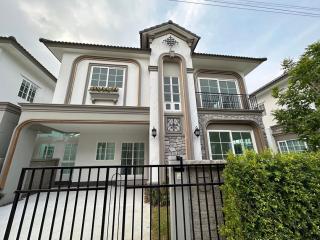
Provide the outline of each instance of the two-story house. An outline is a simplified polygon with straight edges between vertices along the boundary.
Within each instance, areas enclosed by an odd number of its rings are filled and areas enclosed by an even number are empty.
[[[249,95],[256,98],[259,106],[259,109],[263,110],[263,121],[268,142],[269,147],[274,151],[283,153],[288,152],[297,152],[304,151],[308,148],[305,142],[298,139],[297,135],[293,133],[285,133],[282,128],[277,122],[274,117],[272,112],[277,109],[279,109],[279,105],[277,105],[277,100],[272,95],[272,89],[277,87],[281,90],[285,90],[288,85],[288,75],[285,73],[280,76],[276,78],[254,91],[254,92]]]
[[[261,151],[266,145],[262,116],[255,99],[248,97],[245,82],[245,76],[267,59],[200,53],[194,51],[201,37],[174,23],[169,21],[140,31],[140,48],[125,47],[46,40],[40,40],[61,63],[60,71],[53,98],[52,104],[29,103],[21,104],[22,111],[19,124],[14,133],[0,179],[0,187],[4,196],[2,201],[9,201],[11,193],[16,186],[16,180],[22,167],[29,166],[35,150],[38,137],[50,133],[50,137],[42,142],[48,141],[41,151],[51,154],[50,141],[54,141],[53,134],[57,138],[65,138],[65,146],[60,148],[60,165],[69,166],[121,165],[164,164],[180,155],[186,160],[210,160],[220,162],[225,160],[228,150],[240,155],[246,149]],[[151,172],[139,177],[157,179],[159,173]]]
[[[3,163],[12,134],[14,129],[18,123],[20,115],[20,108],[17,103],[51,103],[56,82],[56,78],[40,63],[22,46],[18,43],[14,37],[0,37],[0,68],[1,76],[0,99],[0,170]]]

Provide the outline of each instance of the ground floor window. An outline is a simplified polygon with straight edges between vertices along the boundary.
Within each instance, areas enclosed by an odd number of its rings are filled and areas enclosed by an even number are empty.
[[[65,145],[64,154],[61,164],[62,167],[72,167],[76,164],[75,163],[77,148],[78,144],[72,143]],[[70,173],[70,169],[67,169],[63,171],[64,174],[68,174]]]
[[[114,160],[115,152],[115,143],[109,142],[98,142],[97,147],[96,156],[96,160]]]
[[[144,143],[122,143],[121,158],[121,165],[132,166],[139,165],[143,165],[144,163]],[[143,170],[142,168],[128,168],[127,170],[127,174],[132,175],[134,174],[141,175]],[[121,174],[125,174],[125,169],[121,169]]]
[[[209,131],[208,134],[209,147],[210,151],[210,156],[212,160],[219,160],[226,159],[227,153],[231,150],[235,154],[243,154],[244,150],[247,149],[249,150],[254,149],[253,139],[251,135],[251,131]]]
[[[293,140],[288,140],[278,141],[278,145],[281,153],[292,152],[300,152],[305,151],[307,150],[307,146],[305,142],[297,139],[291,139]]]
[[[39,155],[40,159],[52,159],[53,157],[55,147],[53,145],[47,144],[41,144],[39,150]]]

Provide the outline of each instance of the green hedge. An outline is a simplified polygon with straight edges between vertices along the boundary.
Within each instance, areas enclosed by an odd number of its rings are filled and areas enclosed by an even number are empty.
[[[320,152],[316,153],[286,154],[274,154],[267,152],[261,154],[257,154],[253,152],[247,152],[242,156],[228,156],[228,163],[224,171],[224,185],[222,188],[224,195],[224,204],[225,224],[221,230],[222,234],[226,236],[228,240],[256,240],[260,239],[273,240],[279,239],[283,240],[290,239],[320,239]]]

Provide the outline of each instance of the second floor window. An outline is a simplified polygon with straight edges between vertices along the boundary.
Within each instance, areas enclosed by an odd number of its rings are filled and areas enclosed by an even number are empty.
[[[236,83],[234,80],[228,80],[208,79],[199,79],[199,82],[201,94],[201,101],[203,107],[214,108],[227,108],[236,109],[241,108],[240,96],[238,95],[238,91]]]
[[[39,150],[39,155],[40,159],[52,159],[53,157],[54,152],[55,148],[53,145],[47,144],[41,144]]]
[[[180,98],[179,81],[178,77],[164,77],[164,104],[165,110],[172,111],[180,111],[181,109]]]
[[[32,103],[34,100],[35,95],[37,90],[37,86],[29,81],[28,81],[24,79],[23,80],[20,87],[18,94],[18,96],[22,98],[23,99],[27,100],[27,101]]]
[[[91,77],[91,86],[108,87],[114,87],[123,88],[124,70],[123,68],[111,67],[94,66],[93,68],[92,66]]]

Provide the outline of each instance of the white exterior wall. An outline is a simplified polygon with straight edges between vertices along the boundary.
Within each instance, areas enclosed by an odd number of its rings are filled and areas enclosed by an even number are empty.
[[[126,65],[127,69],[125,73],[127,76],[124,77],[123,88],[118,90],[120,95],[118,101],[115,105],[113,102],[103,101],[97,101],[94,105],[112,105],[123,106],[125,88],[127,88],[126,102],[125,106],[138,106],[139,68],[135,63],[116,61],[108,61],[86,60],[86,59],[77,63],[75,77],[70,104],[82,104],[83,98],[86,91],[85,104],[93,104],[90,98],[90,95],[88,91],[85,87],[89,69],[89,64],[114,65]],[[63,56],[59,77],[53,99],[53,103],[63,103],[66,95],[69,80],[73,62],[82,54],[66,53]],[[141,93],[141,106],[149,106],[149,89],[147,84],[148,82],[148,60],[141,58],[134,58],[134,60],[138,61],[141,66],[141,84],[142,88]],[[89,73],[88,89],[90,86],[90,80],[91,74]],[[105,57],[109,57],[107,54]]]
[[[158,38],[154,39],[150,45],[151,50],[150,63],[151,66],[158,66],[160,56],[164,53],[169,53],[169,47],[162,42],[171,35],[167,34]],[[195,88],[193,78],[193,74],[188,73],[187,76],[186,82],[188,85],[189,95],[188,93],[189,99],[191,119],[191,128],[194,129],[198,126],[198,120],[196,100],[195,93]],[[187,43],[179,38],[175,37],[176,41],[178,41],[178,45],[175,46],[171,49],[177,54],[181,55],[184,59],[186,63],[186,68],[193,68],[192,60],[191,55],[191,50]],[[195,157],[196,160],[200,160],[202,159],[200,139],[192,135],[193,145]],[[158,96],[158,76],[154,76],[157,80],[151,79],[151,74],[155,74],[152,71],[150,74],[150,85],[151,91],[156,93]],[[158,126],[158,114],[150,110],[150,126]],[[153,141],[158,141],[160,140],[150,139],[150,147]],[[152,95],[151,98],[155,98],[156,95]],[[155,152],[159,152],[158,148]],[[159,149],[159,144],[157,144],[157,145]]]
[[[102,129],[100,132],[80,132],[80,136],[79,140],[77,153],[76,157],[75,166],[110,166],[121,165],[121,153],[122,143],[144,143],[144,163],[149,165],[149,159],[148,132],[144,131],[136,130],[134,126],[128,130],[126,127],[126,131],[121,132],[118,130],[113,130],[109,127],[107,131]],[[108,142],[115,143],[115,156],[114,160],[96,160],[97,142]],[[87,172],[83,172],[81,180],[85,181],[87,178]],[[94,180],[97,178],[96,172],[91,172],[91,179]],[[110,173],[110,179],[115,172],[114,168]],[[105,179],[105,173],[101,173],[101,179]],[[75,182],[78,176],[75,175],[73,179]]]
[[[285,89],[287,86],[287,81],[281,81],[281,82],[271,87],[270,87],[263,91],[257,94],[256,96],[258,104],[264,104],[265,110],[265,114],[263,117],[263,123],[265,127],[265,130],[269,147],[270,148],[274,151],[276,152],[278,151],[277,144],[274,139],[272,135],[271,125],[272,126],[277,125],[277,122],[272,114],[272,110],[273,111],[279,108],[279,107],[276,102],[278,101],[272,96],[272,88],[276,87],[276,86],[280,88],[281,89]]]
[[[0,66],[1,78],[0,97],[0,101],[6,102],[10,102],[14,104],[21,102],[28,102],[24,99],[18,97],[18,93],[23,79],[29,80],[35,84],[39,87],[37,90],[34,100],[35,103],[51,103],[53,95],[54,89],[54,81],[49,82],[42,77],[38,72],[34,70],[35,67],[32,68],[23,63],[26,60],[19,59],[15,56],[14,56],[6,50],[2,49],[0,53]]]

